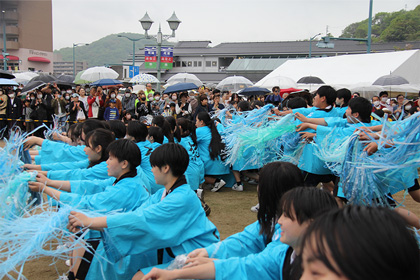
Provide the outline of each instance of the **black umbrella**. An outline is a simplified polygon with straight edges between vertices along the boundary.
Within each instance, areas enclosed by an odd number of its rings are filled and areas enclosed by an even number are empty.
[[[297,82],[297,83],[312,84],[325,84],[323,80],[318,77],[314,76],[307,76],[300,78]]]
[[[0,78],[12,79],[16,77],[8,71],[2,70],[0,70]]]
[[[238,94],[246,96],[257,95],[263,95],[271,92],[271,91],[265,88],[257,87],[248,87],[238,92]]]
[[[65,87],[72,87],[76,85],[73,83],[74,79],[74,76],[70,75],[62,75],[58,76],[55,82],[58,86]]]
[[[409,82],[404,78],[400,76],[394,75],[386,75],[378,78],[372,85],[382,85],[380,86],[394,85],[409,84]]]
[[[22,88],[22,93],[28,92],[33,90],[39,87],[46,85],[46,83],[42,81],[30,81],[26,86]]]
[[[198,89],[198,86],[193,83],[180,83],[167,87],[164,91],[164,93],[168,93],[180,92],[189,90],[194,89]]]
[[[40,76],[37,76],[31,79],[29,82],[36,81],[41,81],[47,83],[53,83],[57,80],[56,79],[54,76],[46,74],[41,73],[41,74],[38,75]]]

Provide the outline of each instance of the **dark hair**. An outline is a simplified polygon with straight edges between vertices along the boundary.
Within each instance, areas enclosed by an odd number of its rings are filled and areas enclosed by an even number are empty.
[[[71,134],[71,138],[72,142],[76,143],[77,141],[81,136],[82,129],[83,125],[83,123],[75,123],[77,124],[73,124],[72,126],[74,125],[74,128]]]
[[[326,103],[329,105],[333,105],[336,100],[337,94],[336,90],[330,86],[322,86],[314,93],[319,95],[319,97],[326,97]]]
[[[173,142],[174,140],[173,136],[171,132],[170,125],[164,117],[160,115],[153,117],[152,124],[153,124],[161,128],[164,136],[168,139],[169,142]]]
[[[260,108],[264,106],[264,103],[258,100],[257,100],[253,102],[252,105],[252,109],[257,109],[257,106],[260,107]]]
[[[389,96],[387,95],[389,95],[387,91],[381,91],[379,94],[379,98],[380,98],[385,95]]]
[[[224,144],[214,122],[210,117],[210,115],[206,112],[202,112],[198,113],[197,118],[201,121],[203,121],[206,126],[210,128],[211,132],[211,140],[209,146],[210,157],[213,161],[214,160],[219,156],[224,148]]]
[[[201,94],[199,97],[199,102],[201,106],[202,101],[207,100],[208,100],[207,95],[205,94]]]
[[[161,93],[157,91],[155,91],[153,95],[154,97],[158,95],[159,95],[160,97]]]
[[[121,139],[125,137],[126,133],[126,127],[124,123],[120,120],[111,120],[107,122],[110,127],[110,129],[114,134],[117,139]]]
[[[396,98],[398,101],[398,99],[400,96],[404,97],[404,95],[402,94],[398,94]]]
[[[374,111],[374,115],[375,114],[379,117],[381,118],[384,117],[385,114],[383,110],[382,109],[378,109]]]
[[[172,116],[168,116],[164,119],[169,123],[172,135],[173,135],[174,139],[176,139],[178,142],[181,141],[181,137],[180,132],[177,128],[176,121],[174,117]]]
[[[68,129],[67,132],[67,137],[69,137],[72,141],[73,142],[75,143],[77,141],[73,141],[73,137],[74,131],[78,123],[74,124],[71,124]]]
[[[252,110],[251,109],[250,103],[247,101],[240,101],[238,104],[238,109],[239,109],[243,112],[248,111]]]
[[[386,208],[349,205],[341,209],[330,212],[320,217],[310,224],[304,235],[302,246],[304,252],[320,261],[327,266],[329,270],[340,276],[345,276],[348,280],[365,279],[420,279],[420,271],[419,267],[420,259],[419,248],[413,233],[408,229],[406,224],[396,212]],[[331,261],[335,262],[334,266]]]
[[[278,211],[279,217],[281,214],[291,219],[296,221],[300,224],[315,218],[325,212],[339,207],[334,197],[329,193],[323,190],[313,187],[297,187],[285,193],[282,197],[279,206]]]
[[[275,92],[273,91],[278,90],[280,93],[280,87],[279,86],[275,86],[272,88],[272,92]]]
[[[179,118],[176,120],[178,127],[179,125],[180,129],[178,129],[181,137],[183,138],[189,136],[190,136],[195,145],[197,145],[197,138],[195,132],[195,126],[193,122],[185,118]]]
[[[184,97],[188,98],[188,92],[183,92],[181,93],[180,93],[179,98],[180,100],[183,96]]]
[[[166,165],[170,167],[172,175],[176,177],[179,177],[183,175],[187,168],[189,163],[189,157],[188,153],[185,148],[178,144],[174,143],[168,143],[158,147],[154,150],[150,156],[150,163],[152,167],[156,167],[160,168]]]
[[[109,145],[107,149],[107,153],[118,159],[119,163],[125,160],[129,163],[130,171],[135,171],[137,166],[141,165],[141,153],[139,148],[133,141],[126,139],[121,139],[114,141]]]
[[[412,115],[416,113],[417,111],[418,106],[412,106],[412,108],[407,112],[411,115]]]
[[[82,130],[86,136],[89,132],[99,128],[108,129],[109,127],[110,126],[104,123],[103,121],[95,119],[87,119],[82,125]],[[85,140],[86,142],[86,139]]]
[[[116,139],[115,138],[114,134],[110,131],[102,128],[99,128],[92,131],[91,131],[86,135],[85,144],[92,149],[94,149],[98,146],[102,147],[101,153],[101,157],[98,161],[94,162],[90,162],[89,167],[93,167],[95,165],[107,160],[108,158],[108,154],[106,151],[110,143],[114,141]]]
[[[274,227],[276,223],[276,216],[279,202],[284,193],[293,188],[303,185],[303,176],[299,168],[291,163],[278,161],[276,162],[269,163],[263,166],[259,173],[259,179],[258,194],[259,208],[257,216],[260,224],[260,234],[263,234],[267,245],[270,241],[271,242],[274,231]]]
[[[360,118],[363,123],[369,123],[371,122],[371,118],[372,104],[368,99],[361,97],[357,97],[351,99],[348,105],[352,111],[352,113],[359,113]]]
[[[350,90],[346,88],[342,88],[342,89],[337,90],[337,98],[340,99],[344,98],[344,101],[342,105],[342,107],[344,107],[348,106],[348,102],[349,102],[352,96],[351,92]]]
[[[130,121],[127,126],[127,135],[134,137],[135,140],[133,141],[138,142],[142,142],[146,140],[148,134],[148,130],[147,126],[143,123],[139,121],[135,120],[131,121]]]
[[[162,144],[164,139],[164,137],[162,129],[159,127],[149,127],[148,132],[149,137],[153,137],[154,141],[160,144]]]
[[[304,98],[297,96],[296,97],[288,98],[286,98],[283,102],[283,107],[286,107],[290,109],[305,108],[307,107],[307,103]]]

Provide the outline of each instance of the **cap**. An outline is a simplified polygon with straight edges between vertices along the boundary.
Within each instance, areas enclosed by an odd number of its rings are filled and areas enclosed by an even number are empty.
[[[79,97],[79,94],[75,93],[73,93],[72,96],[73,98],[78,97]]]

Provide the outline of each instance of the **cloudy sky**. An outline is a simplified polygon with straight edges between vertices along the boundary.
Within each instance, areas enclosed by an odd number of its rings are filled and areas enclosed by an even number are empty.
[[[347,25],[368,18],[369,0],[210,0],[206,1],[198,0],[151,0],[147,1],[139,0],[52,0],[53,6],[53,21],[54,49],[65,47],[71,47],[73,43],[90,43],[110,34],[125,32],[144,33],[139,21],[147,11],[154,23],[149,34],[155,34],[161,22],[163,34],[170,34],[170,30],[166,21],[174,11],[182,22],[176,33],[176,40],[209,40],[215,45],[222,42],[271,41],[302,40],[319,33],[325,34],[327,28],[333,35],[338,36]],[[403,9],[412,10],[419,4],[419,0],[373,0],[373,13],[397,11]]]

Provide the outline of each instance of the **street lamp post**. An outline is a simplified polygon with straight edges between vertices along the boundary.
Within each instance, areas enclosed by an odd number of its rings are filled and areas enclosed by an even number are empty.
[[[309,58],[311,58],[312,48],[312,41],[318,36],[322,34],[320,33],[317,34],[310,38],[309,54]]]
[[[6,29],[5,15],[5,11],[3,10],[2,9],[2,14],[3,32],[3,53],[2,51],[3,59],[3,64],[4,70],[7,70],[7,57],[8,53],[7,52]]]
[[[159,29],[157,35],[153,35],[149,36],[148,34],[148,30],[150,30],[152,23],[153,25],[153,21],[149,16],[147,12],[146,13],[143,18],[139,20],[145,32],[145,37],[148,39],[152,37],[156,39],[157,43],[157,78],[159,81],[157,84],[157,88],[160,92],[161,67],[160,61],[161,59],[161,51],[162,43],[164,39],[168,39],[172,37],[175,37],[175,32],[181,22],[176,16],[175,12],[174,11],[172,15],[167,21],[172,31],[172,35],[163,35],[161,31],[161,27],[159,23]]]
[[[117,37],[122,37],[127,39],[131,41],[132,41],[133,45],[133,50],[132,65],[135,66],[135,42],[140,40],[143,38],[139,38],[137,39],[131,38],[127,36],[123,35],[117,35]]]
[[[85,45],[86,46],[90,44],[80,43],[73,43],[73,75],[75,78],[76,74],[76,67],[75,52],[75,47],[82,45]]]

